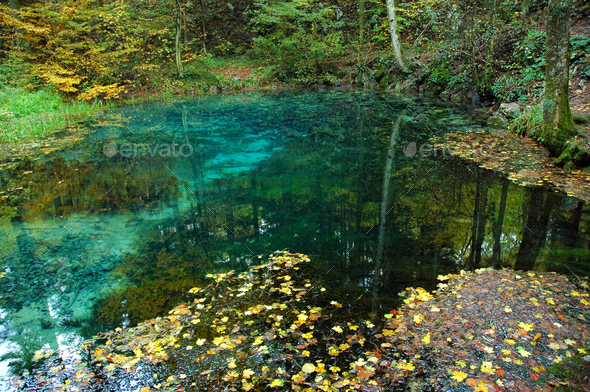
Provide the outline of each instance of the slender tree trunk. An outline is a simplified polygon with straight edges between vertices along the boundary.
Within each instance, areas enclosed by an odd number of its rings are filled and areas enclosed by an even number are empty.
[[[207,52],[206,41],[207,34],[206,25],[206,19],[207,11],[202,1],[203,0],[199,0],[199,2],[201,13],[201,20],[202,40],[201,38],[202,46],[202,50],[203,52]]]
[[[365,0],[359,0],[359,35],[360,41],[363,41],[364,37],[364,32],[366,25],[366,19],[365,10],[366,12],[365,4]]]
[[[397,24],[395,10],[395,0],[387,0],[386,5],[387,3],[388,17],[389,25],[392,43],[396,60],[401,69],[405,72],[409,71],[408,70],[401,52],[399,37],[397,31]]]
[[[483,81],[486,91],[490,91],[492,87],[492,75],[494,64],[494,56],[496,27],[497,9],[497,0],[493,0],[491,3],[492,12],[491,25],[490,27],[491,31],[490,37],[488,45],[488,50],[484,72]]]
[[[494,228],[494,241],[492,259],[492,263],[495,268],[500,267],[501,245],[500,241],[502,232],[503,222],[505,212],[509,182],[507,179],[503,179],[502,189],[500,203],[499,207],[497,220],[496,224]]]
[[[572,117],[569,104],[569,23],[572,6],[571,0],[549,0],[546,39],[546,52],[545,85],[543,109],[543,137],[545,145],[553,156],[559,156],[564,150],[565,142],[575,134],[575,127]]]
[[[389,187],[395,152],[394,148],[399,134],[399,130],[403,114],[400,114],[394,124],[387,153],[383,178],[382,197],[380,207],[377,251],[375,257],[375,263],[373,287],[372,306],[373,313],[377,311],[378,301],[377,301],[379,289],[381,285],[381,281],[384,273],[383,257],[385,241],[386,220],[388,208]]]
[[[182,54],[181,47],[182,25],[182,11],[180,8],[180,4],[178,4],[179,9],[177,10],[176,21],[176,26],[175,49],[175,59],[179,77],[183,76]]]
[[[185,51],[188,46],[188,34],[187,21],[187,17],[186,12],[183,12],[182,16],[183,24],[183,32],[184,32],[183,36],[183,40],[184,50],[185,48]]]

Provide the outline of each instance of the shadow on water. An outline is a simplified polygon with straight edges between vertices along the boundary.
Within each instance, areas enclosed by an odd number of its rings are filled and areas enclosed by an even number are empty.
[[[282,248],[311,255],[315,275],[345,301],[355,301],[359,316],[396,306],[399,292],[410,285],[434,289],[437,275],[489,266],[589,275],[588,206],[543,188],[521,188],[489,171],[455,162],[443,151],[433,151],[428,138],[450,131],[481,128],[478,119],[438,101],[355,91],[303,92],[262,95],[254,94],[149,104],[119,109],[89,122],[89,138],[70,150],[45,156],[7,162],[1,173],[0,223],[2,227],[0,301],[6,340],[24,331],[61,347],[77,340],[82,326],[86,334],[163,315],[209,272],[246,268],[263,255]]]

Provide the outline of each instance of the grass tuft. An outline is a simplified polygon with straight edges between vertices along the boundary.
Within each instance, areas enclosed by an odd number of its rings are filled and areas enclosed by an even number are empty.
[[[102,103],[89,104],[84,102],[64,102],[58,93],[48,90],[43,90],[31,92],[21,88],[9,88],[5,87],[0,90],[0,143],[22,142],[39,140],[64,129],[70,124],[84,120],[102,108]]]

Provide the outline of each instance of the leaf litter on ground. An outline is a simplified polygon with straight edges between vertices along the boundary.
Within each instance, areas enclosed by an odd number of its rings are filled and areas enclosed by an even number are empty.
[[[397,390],[449,390],[466,391],[543,390],[570,382],[550,374],[548,368],[587,350],[590,342],[590,301],[587,282],[570,283],[567,277],[553,273],[523,272],[485,269],[438,277],[441,281],[436,291],[429,292],[421,288],[408,288],[401,294],[405,300],[400,308],[387,311],[370,321],[348,313],[348,306],[332,299],[328,290],[305,271],[310,259],[307,255],[279,252],[270,256],[268,261],[239,274],[232,272],[208,275],[212,283],[206,287],[190,289],[193,301],[173,308],[168,316],[146,321],[133,328],[118,328],[83,343],[74,354],[65,355],[42,349],[35,354],[36,371],[14,378],[13,384],[24,390],[67,391],[120,390],[131,388],[139,391],[271,390],[360,390],[364,391]]]
[[[471,164],[500,173],[516,184],[524,186],[547,186],[559,192],[590,202],[590,174],[580,170],[567,171],[555,165],[547,150],[530,138],[525,138],[506,131],[489,133],[485,131],[471,131],[463,132],[449,133],[443,136],[431,138],[436,151],[444,149],[445,153]]]

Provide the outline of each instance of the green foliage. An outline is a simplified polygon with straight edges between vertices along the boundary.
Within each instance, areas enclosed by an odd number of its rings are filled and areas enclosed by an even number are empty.
[[[439,64],[434,66],[430,72],[429,78],[429,82],[440,85],[445,86],[447,85],[449,81],[451,76],[450,72],[448,68],[448,61],[444,61]]]
[[[529,136],[543,143],[542,133],[543,125],[543,110],[542,105],[534,105],[528,109],[520,112],[515,119],[513,119],[509,128],[514,132],[522,136]]]
[[[527,81],[517,75],[504,74],[494,81],[492,87],[492,91],[497,98],[502,102],[522,102],[526,100],[528,91],[526,82]]]
[[[545,51],[545,43],[546,35],[544,31],[534,30],[530,30],[527,34],[516,46],[514,52],[514,57],[521,66],[526,67],[535,67],[539,69],[544,65]]]
[[[21,88],[2,88],[0,92],[0,126],[3,130],[0,134],[0,143],[30,140],[36,138],[42,138],[64,128],[69,124],[83,120],[96,113],[101,108],[101,104],[88,104],[84,102],[64,102],[56,91],[51,88],[44,90],[29,92]]]
[[[560,385],[555,391],[571,391],[573,392],[584,391],[584,386],[586,382],[584,375],[590,374],[590,364],[582,358],[588,355],[580,352],[572,356],[565,359],[559,363],[553,365],[548,368],[549,372],[562,379],[572,380],[566,385]],[[582,351],[590,352],[590,347],[585,347]]]
[[[571,47],[570,50],[572,63],[584,63],[586,60],[586,56],[590,51],[590,37],[586,35],[581,35],[578,34],[570,36],[570,40]]]
[[[340,30],[342,23],[336,20],[334,7],[325,5],[318,1],[312,0],[306,2],[295,0],[283,2],[277,2],[266,0],[258,4],[260,9],[255,11],[251,23],[259,36],[253,39],[254,45],[253,55],[272,68],[275,77],[282,81],[291,81],[303,83],[311,83],[328,78],[335,73],[334,61],[344,53],[343,38]]]
[[[396,2],[396,19],[399,33],[407,37],[409,42],[416,46],[420,46],[426,44],[432,40],[437,38],[441,32],[442,23],[438,18],[440,10],[444,5],[440,0],[418,0],[409,2]],[[368,8],[367,13],[371,19],[376,22],[373,25],[371,40],[376,43],[389,47],[391,43],[389,28],[389,24],[387,20],[388,15],[385,2],[378,0],[368,0],[367,3],[372,5]]]

